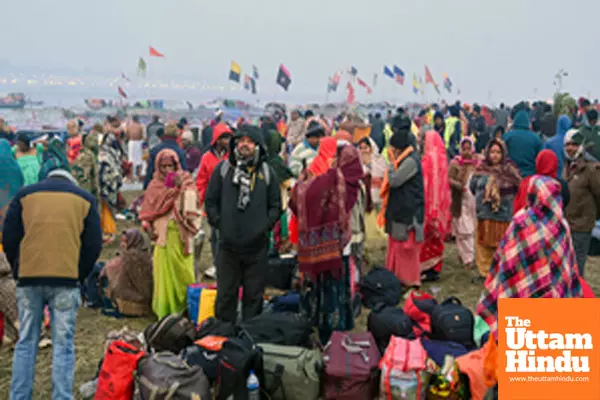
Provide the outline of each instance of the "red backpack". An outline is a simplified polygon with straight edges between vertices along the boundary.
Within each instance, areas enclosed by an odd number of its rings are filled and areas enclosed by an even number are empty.
[[[131,400],[134,389],[134,373],[137,367],[138,362],[145,354],[142,350],[124,341],[117,340],[110,345],[105,355],[99,375],[94,400]]]
[[[413,322],[413,330],[417,338],[424,334],[422,333],[431,332],[431,315],[430,317],[431,310],[428,310],[429,306],[433,307],[437,303],[432,295],[426,292],[416,291],[411,291],[404,305],[404,312]]]

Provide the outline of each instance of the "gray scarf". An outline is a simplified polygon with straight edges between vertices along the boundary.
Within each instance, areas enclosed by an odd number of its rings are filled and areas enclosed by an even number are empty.
[[[234,150],[234,154],[236,162],[236,165],[233,176],[233,183],[239,187],[239,191],[237,205],[238,209],[242,211],[246,210],[250,202],[250,196],[252,188],[252,174],[248,171],[249,167],[255,166],[258,164],[259,150],[257,147],[254,157],[247,159],[242,157],[239,153],[237,149]]]

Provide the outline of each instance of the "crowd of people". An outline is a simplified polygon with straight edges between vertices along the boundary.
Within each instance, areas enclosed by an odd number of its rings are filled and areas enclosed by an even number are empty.
[[[262,312],[268,254],[295,252],[300,272],[304,311],[318,329],[321,341],[326,344],[333,331],[353,329],[356,304],[355,285],[368,261],[364,246],[369,239],[387,237],[386,268],[393,272],[407,289],[419,289],[424,282],[438,280],[444,269],[446,243],[455,240],[461,264],[473,273],[472,284],[483,284],[483,293],[476,310],[495,332],[499,297],[582,297],[587,286],[583,275],[595,221],[600,218],[600,134],[596,107],[583,98],[577,107],[526,102],[493,110],[477,105],[427,105],[416,111],[400,108],[384,117],[379,113],[365,118],[349,111],[329,119],[309,111],[264,116],[256,124],[241,120],[229,125],[221,112],[194,136],[185,119],[164,124],[157,117],[145,128],[136,116],[126,123],[113,116],[87,130],[78,119],[67,123],[68,140],[54,138],[34,144],[26,134],[0,140],[0,190],[7,203],[2,236],[3,251],[17,283],[16,293],[0,293],[0,308],[16,342],[11,399],[30,398],[33,389],[34,367],[44,307],[48,304],[52,321],[54,398],[71,398],[73,382],[75,317],[81,299],[76,285],[90,274],[105,244],[118,238],[116,215],[127,206],[121,192],[125,180],[142,182],[144,191],[132,207],[141,225],[120,235],[120,254],[106,264],[101,275],[107,280],[107,295],[121,314],[129,316],[155,315],[159,318],[186,310],[186,288],[204,275],[217,280],[216,319],[236,322],[239,287],[243,288],[241,317],[246,321]],[[196,243],[202,235],[203,216],[210,227],[212,263],[198,270]],[[4,270],[0,259],[0,280]]]

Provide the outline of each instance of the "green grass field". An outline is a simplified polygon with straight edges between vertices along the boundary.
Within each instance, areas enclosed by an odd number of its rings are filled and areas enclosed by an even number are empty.
[[[105,335],[110,331],[126,326],[137,331],[143,330],[151,321],[150,319],[117,319],[106,317],[96,310],[81,308],[78,315],[76,334],[75,338],[77,358],[75,372],[75,386],[76,393],[80,385],[93,378],[102,355]],[[475,272],[465,271],[459,262],[456,248],[452,243],[446,246],[444,269],[441,276],[441,280],[435,283],[424,285],[425,289],[437,288],[440,297],[446,297],[452,295],[458,296],[466,306],[474,308],[480,295],[481,286],[471,284],[471,278]],[[51,347],[38,351],[34,399],[51,399]],[[3,347],[0,351],[0,399],[8,399],[11,379],[12,353],[10,349]],[[596,293],[600,293],[600,259],[596,258],[589,260],[586,266],[587,279]],[[367,255],[372,265],[383,265],[385,254],[385,241],[367,243]],[[356,322],[356,331],[365,331],[368,312],[364,309]],[[103,249],[101,260],[111,259],[119,246],[115,243]],[[210,247],[207,243],[203,248],[202,260],[207,264],[210,260]],[[119,222],[119,228],[124,229],[130,227],[130,224]]]

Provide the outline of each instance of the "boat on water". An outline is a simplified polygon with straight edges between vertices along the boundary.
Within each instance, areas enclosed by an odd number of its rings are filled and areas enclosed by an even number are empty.
[[[23,109],[27,102],[24,93],[9,93],[5,95],[0,95],[0,109]]]

